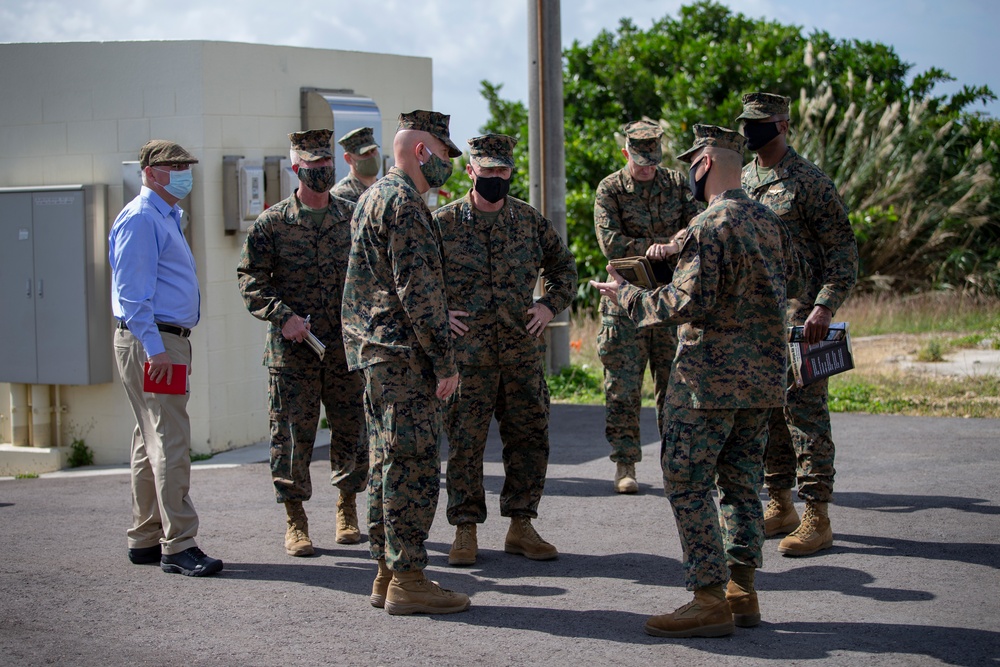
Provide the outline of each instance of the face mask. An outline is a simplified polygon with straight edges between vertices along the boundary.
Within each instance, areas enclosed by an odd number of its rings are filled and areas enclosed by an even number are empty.
[[[366,177],[376,176],[379,173],[380,166],[376,155],[368,158],[359,159],[354,162],[354,169],[359,176]]]
[[[763,123],[744,123],[743,133],[747,138],[747,148],[752,151],[757,151],[765,146],[778,136],[779,132],[778,127],[778,121]]]
[[[300,166],[297,173],[299,179],[308,189],[318,193],[327,192],[332,188],[336,181],[335,171],[333,166],[329,166],[310,168]]]
[[[490,203],[496,203],[508,195],[511,179],[504,179],[500,177],[486,177],[478,176],[475,181],[474,188],[477,193]]]
[[[181,171],[169,171],[169,183],[161,187],[172,196],[178,199],[182,199],[188,195],[191,191],[193,186],[193,175],[191,169]],[[160,171],[166,171],[162,169],[157,169]]]
[[[691,165],[689,172],[689,186],[693,196],[696,201],[704,202],[708,203],[705,193],[705,188],[707,181],[707,177],[710,170],[706,170],[704,174],[698,179],[695,178],[697,164],[700,164],[701,160]]]
[[[427,150],[430,155],[427,161],[420,163],[420,169],[430,188],[439,188],[448,180],[452,172],[452,165],[450,160],[445,160],[432,153],[428,148]]]

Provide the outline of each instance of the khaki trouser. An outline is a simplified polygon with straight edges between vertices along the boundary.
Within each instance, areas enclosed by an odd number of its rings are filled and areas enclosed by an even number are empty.
[[[136,421],[131,450],[131,475],[133,522],[127,533],[128,548],[144,548],[161,544],[163,553],[175,554],[194,546],[199,523],[195,509],[189,497],[190,477],[190,426],[186,408],[189,395],[155,394],[143,392],[144,364],[147,358],[141,342],[129,331],[118,329],[115,334],[114,345],[119,372]],[[173,363],[187,365],[190,374],[191,348],[188,339],[172,334],[161,332],[163,343]]]

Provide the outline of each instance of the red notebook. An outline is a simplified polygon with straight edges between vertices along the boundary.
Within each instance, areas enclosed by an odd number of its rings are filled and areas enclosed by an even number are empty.
[[[187,376],[188,378],[187,366],[182,364],[173,364],[172,379],[169,385],[165,379],[161,382],[154,382],[150,377],[148,373],[149,369],[149,362],[144,362],[144,383],[143,388],[144,392],[166,394],[187,394]]]

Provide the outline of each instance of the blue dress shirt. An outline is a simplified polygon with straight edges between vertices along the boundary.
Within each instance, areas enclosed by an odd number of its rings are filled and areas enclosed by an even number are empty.
[[[180,227],[181,209],[175,205],[171,207],[155,192],[143,185],[139,195],[124,208],[115,220],[109,235],[109,257],[112,273],[112,309],[115,317],[125,322],[130,332],[141,341],[148,358],[166,351],[155,323],[171,324],[192,329],[200,320],[200,293],[194,258]]]

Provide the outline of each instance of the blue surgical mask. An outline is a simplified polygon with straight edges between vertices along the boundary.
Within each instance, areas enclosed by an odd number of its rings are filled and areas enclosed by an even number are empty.
[[[169,171],[170,181],[167,185],[162,186],[164,190],[172,196],[178,199],[182,199],[188,195],[191,191],[193,186],[193,174],[190,168],[182,171]]]

